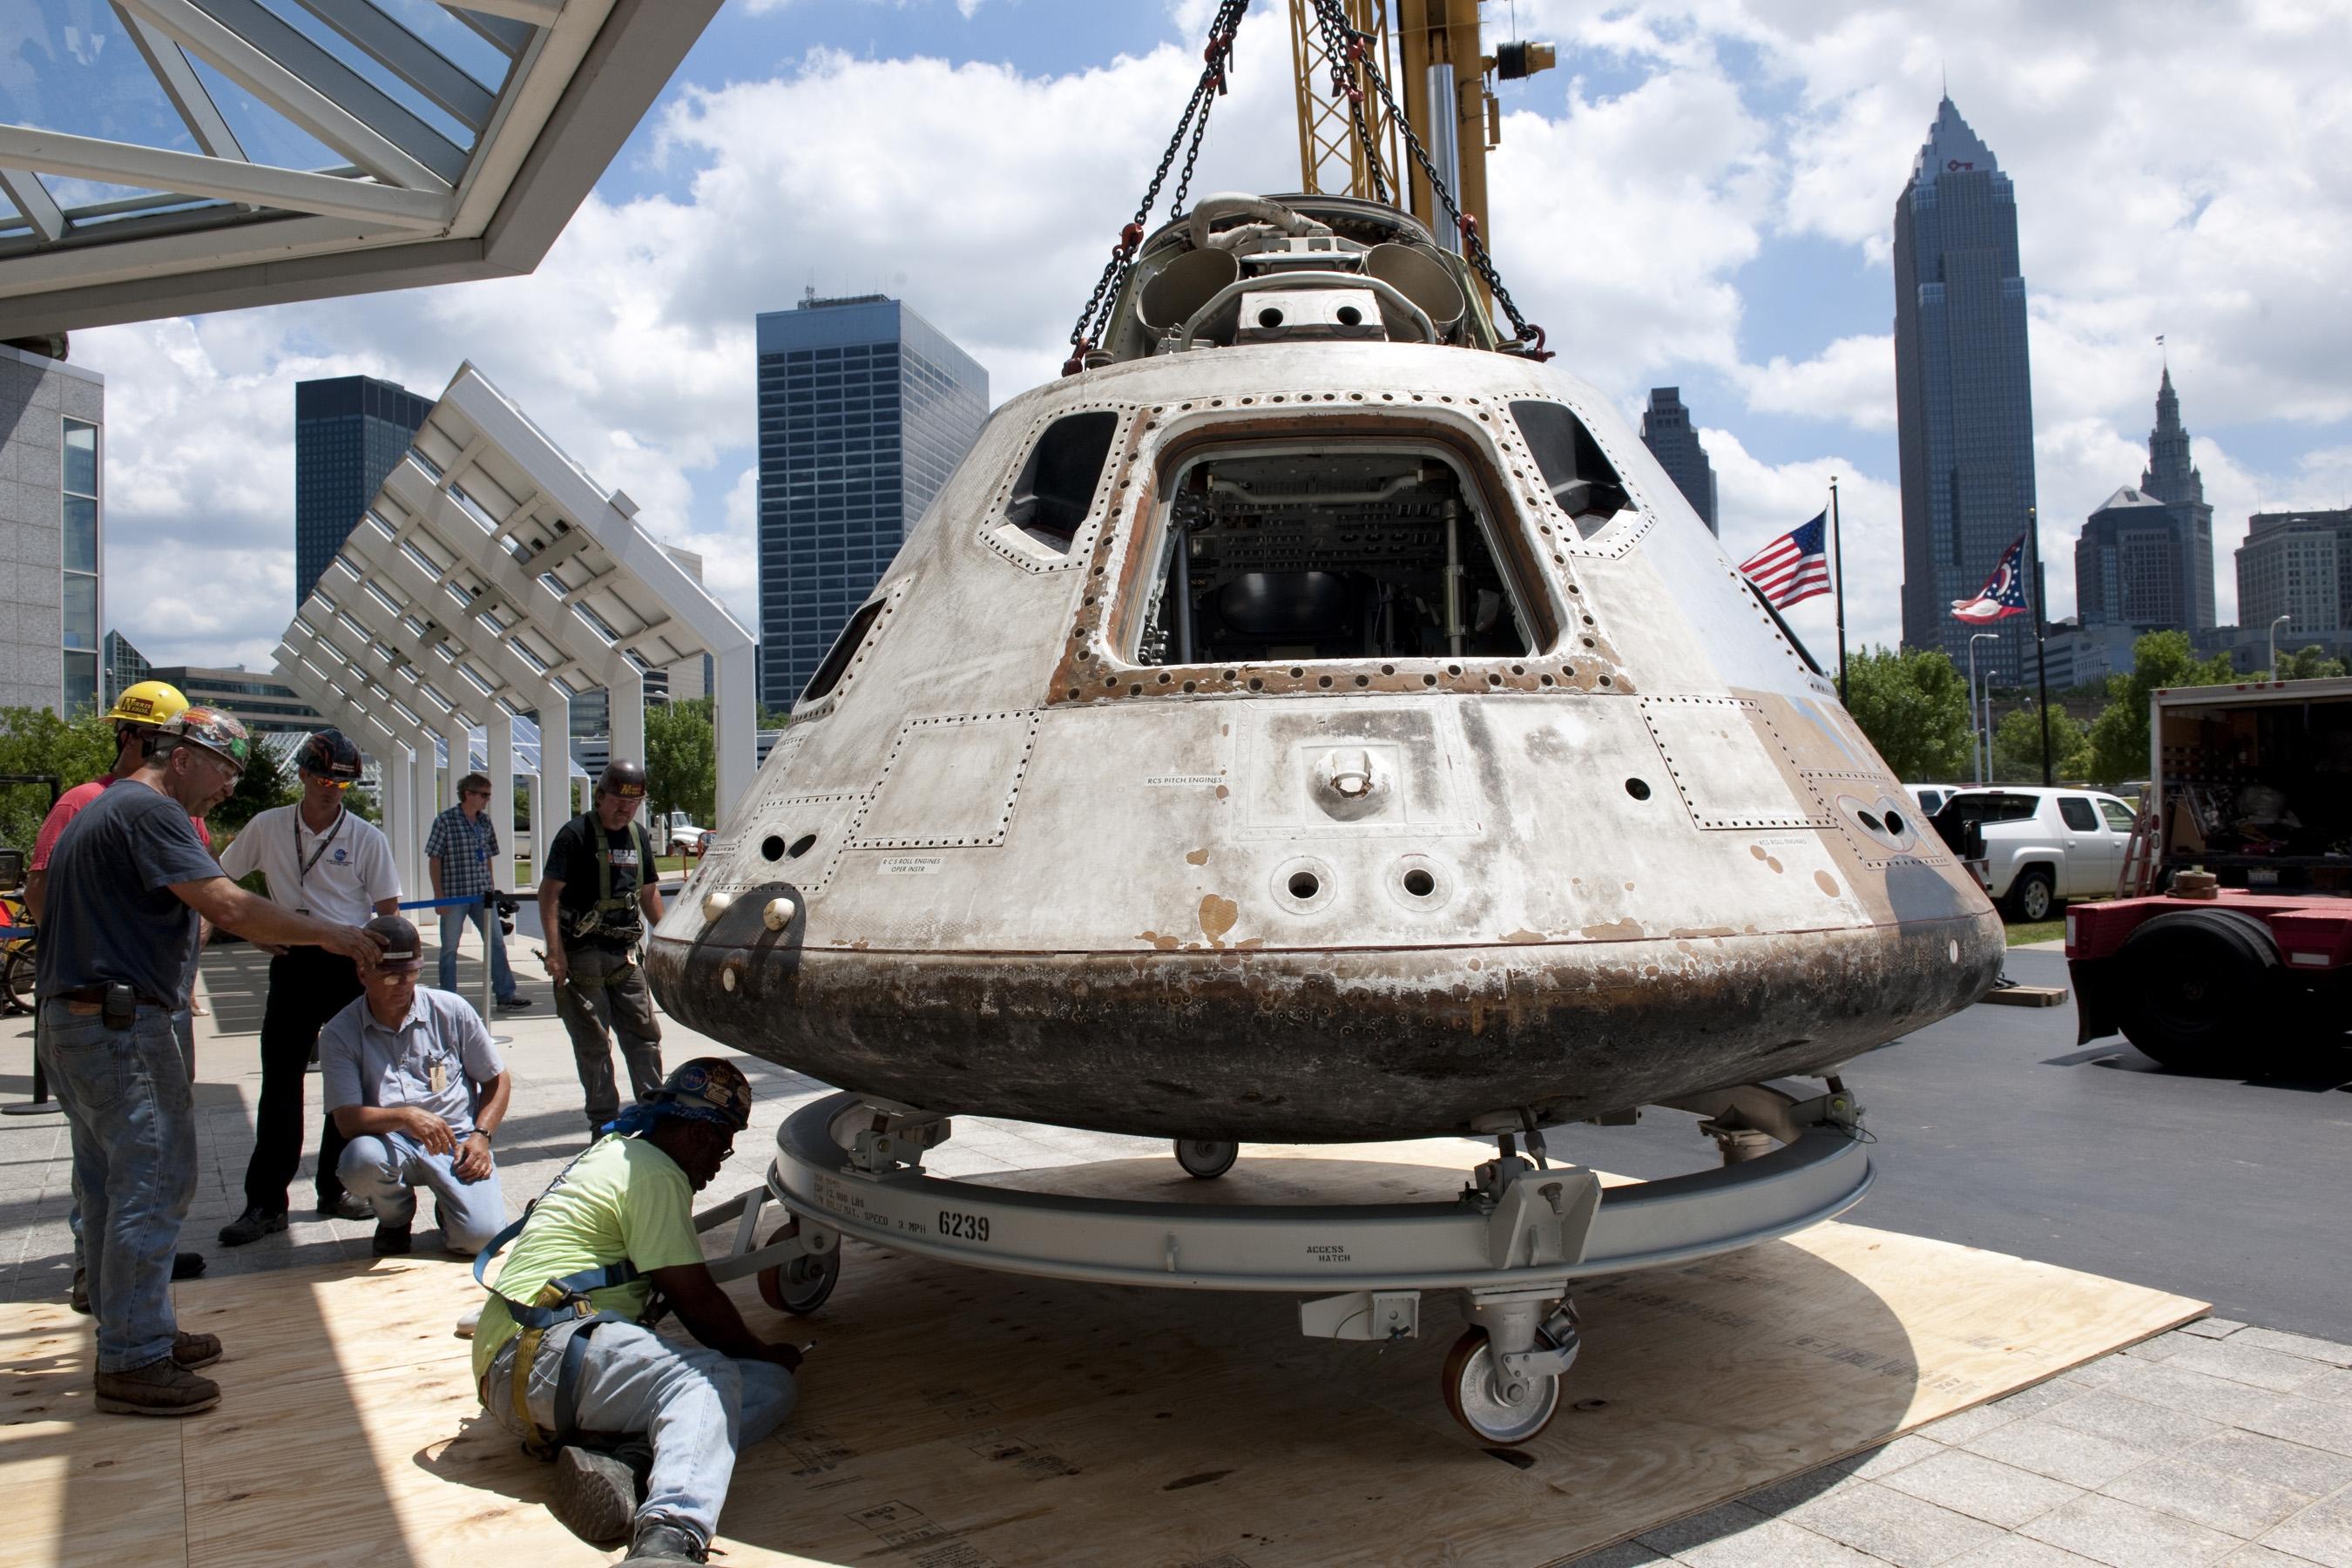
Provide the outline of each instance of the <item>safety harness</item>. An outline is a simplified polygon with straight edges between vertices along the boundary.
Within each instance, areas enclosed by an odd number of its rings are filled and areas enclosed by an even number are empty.
[[[595,1308],[589,1298],[593,1291],[629,1284],[640,1277],[637,1269],[625,1259],[550,1280],[529,1305],[503,1297],[508,1310],[521,1330],[514,1345],[511,1393],[515,1415],[529,1434],[522,1446],[525,1452],[543,1460],[553,1460],[560,1450],[579,1441],[577,1415],[580,1373],[591,1332],[606,1322],[634,1322],[649,1327],[659,1316],[658,1307],[650,1306],[646,1319],[636,1320]],[[530,1416],[528,1397],[530,1373],[548,1331],[568,1323],[578,1324],[563,1343],[555,1392],[553,1434],[542,1430]],[[528,1206],[523,1216],[501,1230],[477,1258],[473,1272],[478,1284],[488,1291],[487,1267],[524,1228],[539,1202],[560,1187],[583,1152],[551,1183],[546,1194]]]
[[[593,812],[577,819],[584,840],[594,847],[598,882],[597,899],[590,908],[565,915],[566,941],[592,938],[616,939],[632,945],[643,931],[638,896],[655,868],[651,841],[643,826],[633,819],[627,826],[638,857],[637,886],[616,897],[609,835]],[[603,977],[574,977],[573,983],[592,987],[604,984]]]

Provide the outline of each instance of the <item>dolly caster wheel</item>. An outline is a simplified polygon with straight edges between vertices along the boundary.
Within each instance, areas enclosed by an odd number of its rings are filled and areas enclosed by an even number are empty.
[[[1235,1164],[1238,1155],[1238,1143],[1234,1142],[1202,1140],[1177,1140],[1174,1143],[1175,1157],[1183,1170],[1195,1178],[1208,1180],[1222,1176]]]
[[[1544,1431],[1559,1410],[1562,1381],[1555,1374],[1514,1379],[1497,1366],[1486,1330],[1472,1326],[1458,1339],[1447,1356],[1443,1372],[1444,1394],[1449,1410],[1465,1428],[1485,1441],[1509,1446],[1529,1441]]]
[[[814,1313],[828,1299],[839,1277],[842,1253],[837,1244],[825,1253],[804,1255],[760,1270],[756,1278],[761,1298],[773,1309],[796,1316]],[[796,1219],[780,1227],[768,1237],[768,1246],[798,1233]]]

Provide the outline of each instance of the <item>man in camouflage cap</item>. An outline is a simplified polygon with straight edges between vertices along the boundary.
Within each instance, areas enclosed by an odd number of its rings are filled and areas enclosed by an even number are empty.
[[[216,1336],[177,1331],[168,1285],[176,1243],[197,1179],[191,1087],[173,1026],[196,954],[200,919],[256,942],[317,944],[364,962],[377,950],[361,929],[293,915],[235,886],[197,838],[190,822],[228,796],[249,757],[249,738],[237,720],[211,709],[193,706],[157,727],[153,747],[139,768],[86,806],[62,832],[51,858],[36,986],[45,1058],[69,1124],[97,1341],[96,1405],[100,1410],[157,1415],[186,1415],[218,1403],[218,1386],[195,1373],[224,1353]]]

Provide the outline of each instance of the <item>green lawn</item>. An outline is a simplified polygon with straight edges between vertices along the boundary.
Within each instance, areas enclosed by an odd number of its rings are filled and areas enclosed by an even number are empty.
[[[2006,926],[2007,944],[2011,947],[2044,941],[2063,939],[2065,933],[2063,918],[2036,922],[2010,923]]]

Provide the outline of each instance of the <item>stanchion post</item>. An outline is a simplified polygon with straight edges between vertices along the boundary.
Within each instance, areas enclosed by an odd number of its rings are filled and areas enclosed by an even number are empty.
[[[61,1103],[51,1100],[48,1095],[41,1044],[41,1026],[37,1001],[34,1012],[34,1042],[32,1073],[32,1099],[26,1102],[10,1104],[0,1108],[0,1114],[15,1116],[55,1113],[62,1110]]]

